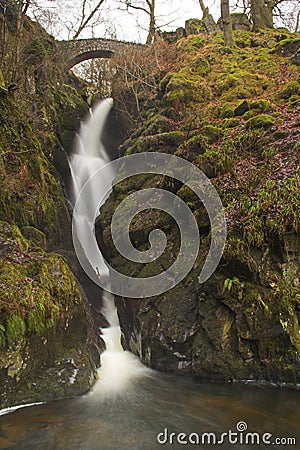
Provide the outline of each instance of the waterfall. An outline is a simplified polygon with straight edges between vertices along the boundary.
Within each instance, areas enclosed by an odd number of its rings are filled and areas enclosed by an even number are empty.
[[[101,335],[107,349],[101,354],[101,366],[98,372],[98,380],[92,391],[92,395],[111,397],[128,390],[133,380],[145,374],[149,375],[151,371],[141,364],[138,358],[129,352],[123,350],[121,343],[121,333],[119,321],[113,295],[105,291],[102,296],[103,304],[101,311],[110,327],[100,329]],[[101,139],[106,120],[113,104],[112,99],[106,99],[99,103],[91,113],[89,119],[81,125],[80,133],[78,134],[74,153],[69,157],[69,162],[72,180],[72,198],[74,205],[82,188],[85,184],[96,171],[106,165],[109,159]],[[79,216],[76,220],[76,234],[87,259],[96,272],[102,277],[108,277],[108,270],[97,244],[94,232],[94,224],[89,222],[86,217],[86,211],[90,208],[94,211],[101,206],[99,202],[105,192],[108,192],[101,202],[103,203],[111,191],[111,185],[115,175],[111,170],[106,170],[105,175],[101,181],[101,185],[92,184],[82,204]],[[91,234],[88,230],[93,230]],[[89,239],[92,234],[93,239]]]

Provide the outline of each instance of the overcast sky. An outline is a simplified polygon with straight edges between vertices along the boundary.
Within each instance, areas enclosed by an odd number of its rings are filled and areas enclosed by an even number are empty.
[[[177,0],[161,1],[157,0],[157,26],[164,26],[163,28],[167,30],[173,30],[180,26],[184,26],[185,21],[191,18],[201,18],[202,14],[198,0]],[[145,41],[147,35],[147,31],[138,31],[137,22],[138,19],[139,24],[145,27],[147,26],[147,15],[139,12],[138,16],[121,15],[118,11],[114,11],[115,23],[118,23],[118,27],[121,38],[127,37],[129,40]],[[219,1],[216,6],[215,0],[210,0],[205,2],[210,9],[216,20],[219,18]]]
[[[79,38],[103,37],[109,38],[113,38],[144,43],[146,41],[149,18],[144,12],[132,10],[132,15],[125,11],[121,11],[118,7],[121,3],[117,0],[106,0],[99,12],[95,17],[97,25],[87,27],[80,33]],[[36,16],[49,33],[54,35],[58,39],[71,39],[77,29],[80,22],[83,0],[35,0],[32,4],[30,12],[31,17]],[[192,18],[202,18],[202,13],[199,4],[199,0],[156,0],[156,16],[157,26],[161,27],[165,30],[173,30],[180,26],[184,26],[186,20]],[[299,8],[299,0],[290,0],[292,1],[282,3],[282,7],[285,12],[289,11],[292,22],[295,21],[296,13]],[[220,0],[204,0],[216,22],[220,16]],[[85,0],[89,7],[98,3],[99,0]],[[281,19],[275,17],[275,22],[277,26],[282,26]],[[230,4],[234,7],[238,1],[230,0]],[[86,8],[86,17],[90,10]],[[136,0],[142,3],[144,0]]]
[[[88,38],[93,36],[93,34],[97,37],[110,37],[114,35],[119,39],[141,42],[145,42],[147,34],[148,17],[145,13],[133,11],[132,15],[117,9],[117,1],[107,1],[101,13],[101,24],[94,28],[88,27],[80,34],[79,38]],[[76,23],[76,19],[80,16],[82,0],[37,0],[40,10],[31,11],[31,17],[35,13],[39,18],[44,17],[43,23],[49,32],[59,39],[69,39],[72,34],[70,31],[71,24]],[[185,20],[195,17],[201,18],[202,14],[200,8],[198,0],[157,0],[157,25],[160,26],[164,25],[164,29],[172,30],[184,25]],[[205,2],[216,20],[219,18],[219,3],[214,0],[210,0]],[[48,19],[51,14],[51,20]]]

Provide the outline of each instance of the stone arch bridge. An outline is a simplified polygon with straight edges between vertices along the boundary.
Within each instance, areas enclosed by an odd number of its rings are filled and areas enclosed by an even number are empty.
[[[139,48],[144,47],[144,45],[135,43],[110,39],[98,38],[92,38],[90,39],[84,39],[65,41],[59,41],[58,44],[61,50],[62,56],[66,62],[67,66],[69,69],[79,63],[89,59],[100,58],[111,58],[115,54],[123,51],[127,48]]]

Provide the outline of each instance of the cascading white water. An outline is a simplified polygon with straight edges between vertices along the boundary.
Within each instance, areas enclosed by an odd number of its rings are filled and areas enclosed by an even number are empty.
[[[150,373],[149,369],[142,365],[138,359],[131,353],[123,350],[121,343],[121,330],[113,295],[104,291],[102,312],[109,324],[108,328],[101,328],[102,337],[106,345],[106,349],[101,356],[101,367],[98,372],[99,378],[91,394],[98,394],[104,397],[113,396],[128,389],[131,381],[137,377]],[[72,178],[73,201],[75,202],[82,188],[85,184],[96,171],[106,165],[109,160],[101,139],[104,126],[113,103],[111,98],[100,102],[91,113],[90,117],[86,123],[82,124],[80,132],[77,138],[77,143],[75,151],[71,156],[69,162]],[[106,192],[109,192],[102,198],[102,204],[111,190],[111,184],[116,174],[107,169],[100,185],[92,184],[85,201],[81,203],[81,208],[75,225],[77,237],[90,264],[101,277],[108,277],[108,271],[98,247],[94,232],[91,233],[87,230],[94,230],[94,225],[87,220],[86,215],[88,208],[95,212],[100,206],[99,201]],[[89,239],[92,234],[93,240]]]

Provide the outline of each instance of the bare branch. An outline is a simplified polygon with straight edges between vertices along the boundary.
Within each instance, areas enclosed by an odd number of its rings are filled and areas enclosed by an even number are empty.
[[[73,38],[74,40],[77,39],[80,34],[97,12],[105,1],[106,0],[100,0],[94,8],[90,13],[86,19],[82,22],[77,31],[74,35]]]

